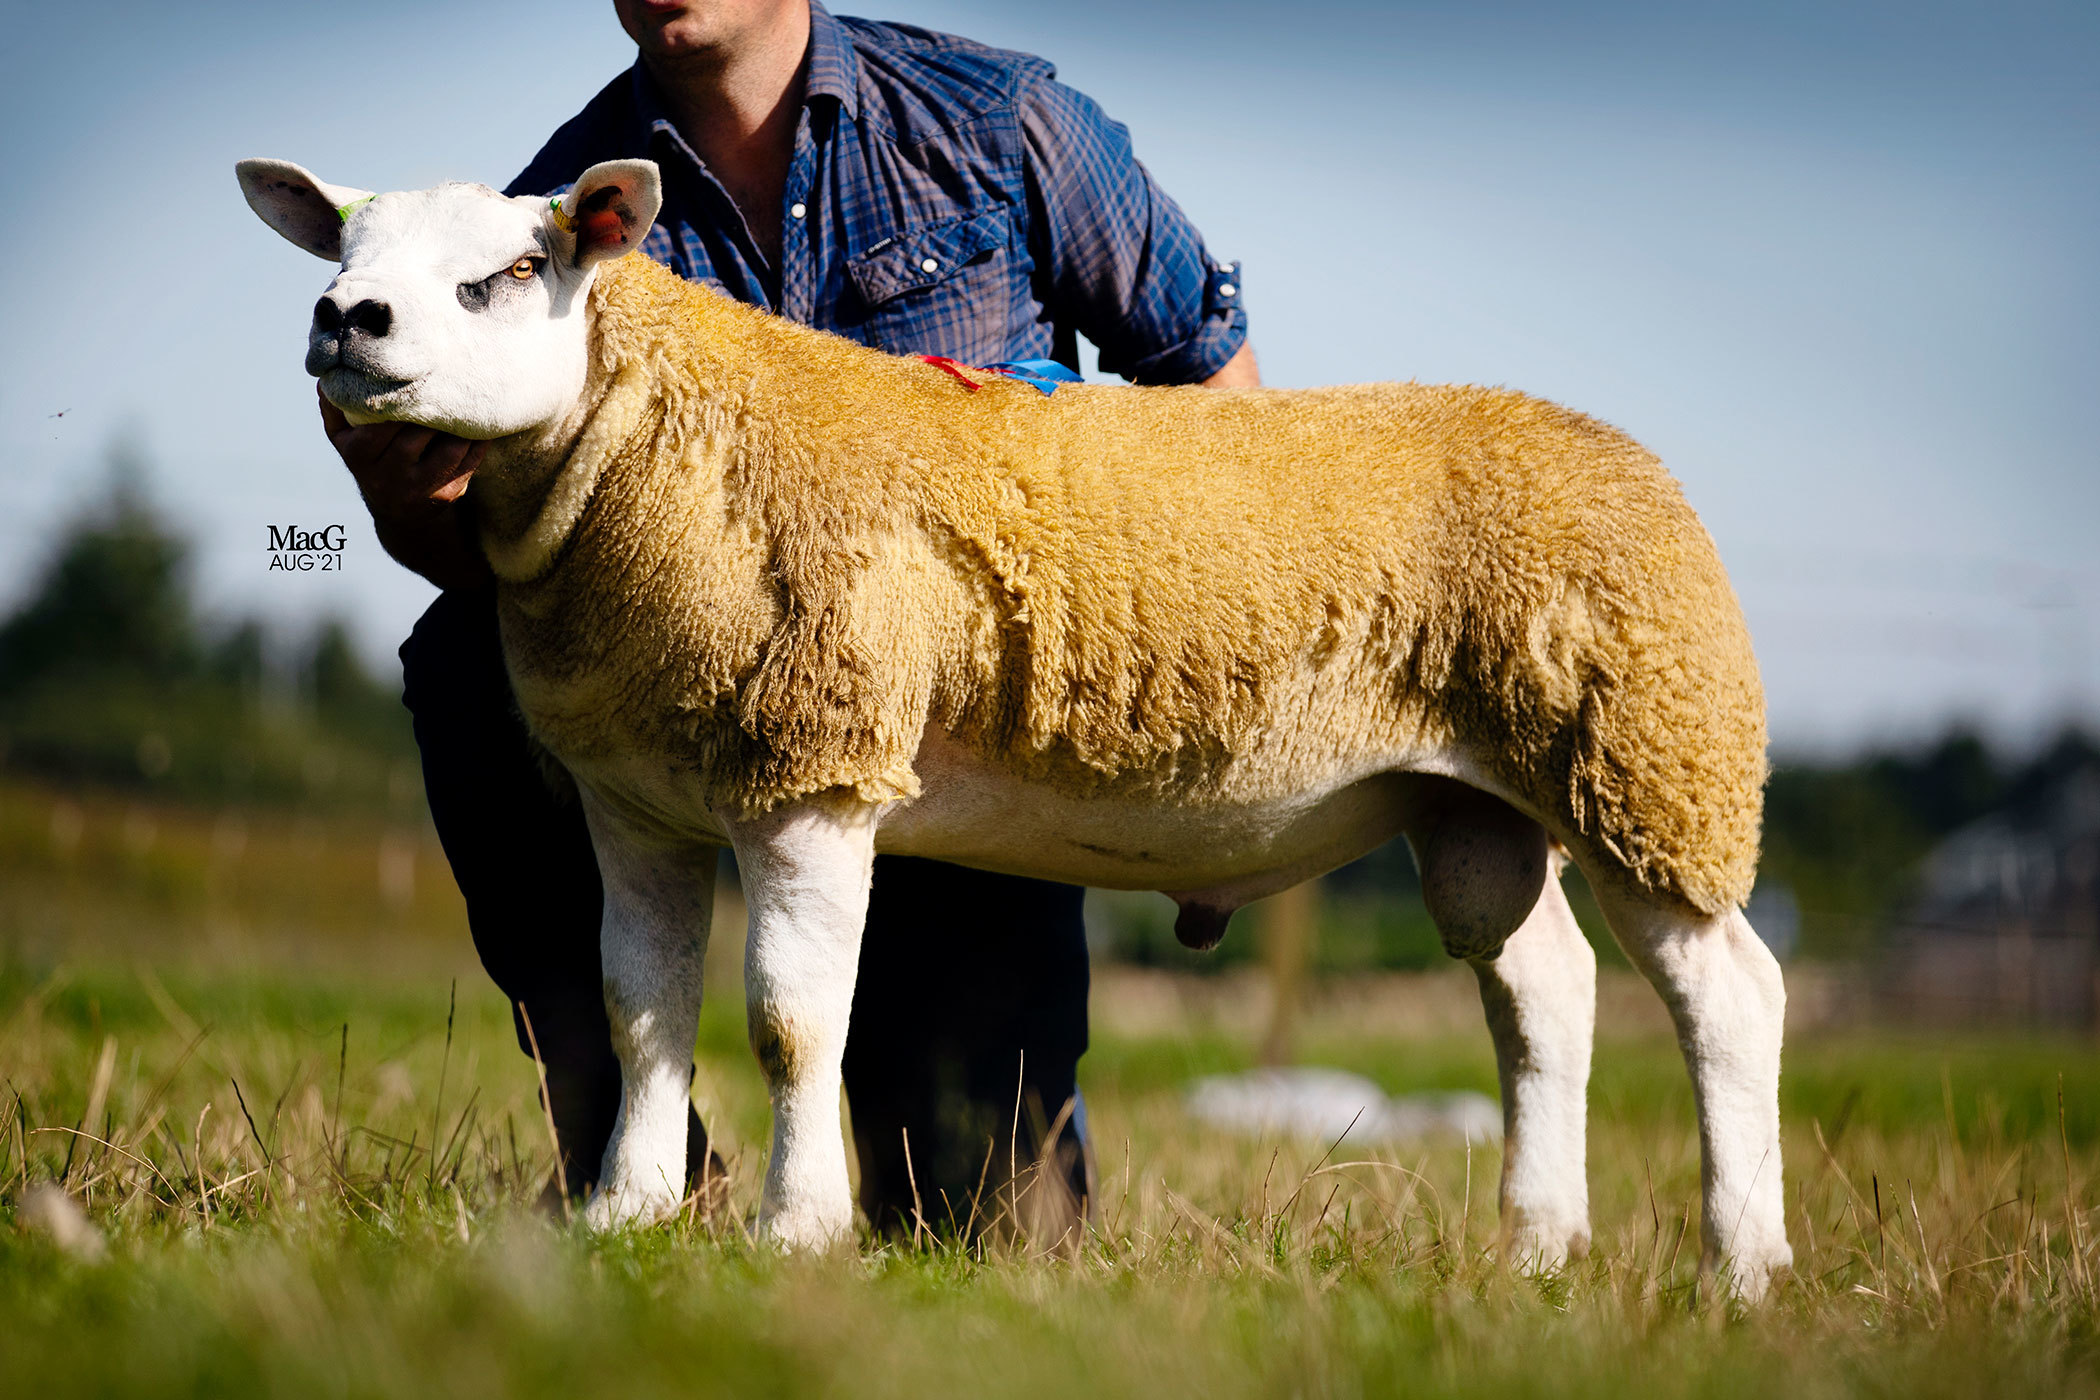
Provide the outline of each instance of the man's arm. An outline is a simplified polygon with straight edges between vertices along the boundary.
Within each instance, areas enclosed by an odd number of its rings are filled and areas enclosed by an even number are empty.
[[[471,523],[461,499],[488,446],[423,427],[401,423],[381,423],[355,427],[324,397],[318,401],[325,432],[357,483],[382,545],[393,558],[442,589],[478,587],[492,580],[490,568],[470,533]]]
[[[1022,94],[1020,113],[1027,147],[1030,208],[1030,244],[1043,299],[1055,319],[1076,328],[1099,347],[1102,369],[1141,383],[1250,387],[1260,382],[1247,334],[1239,267],[1216,263],[1185,213],[1152,180],[1131,149],[1128,132],[1088,97],[1053,81],[1039,81]]]
[[[1224,388],[1247,388],[1260,387],[1261,382],[1258,366],[1251,342],[1243,342],[1227,363],[1218,371],[1201,381],[1203,387]]]

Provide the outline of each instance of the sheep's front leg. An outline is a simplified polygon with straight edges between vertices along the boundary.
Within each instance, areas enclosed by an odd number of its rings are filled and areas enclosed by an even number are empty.
[[[1558,878],[1549,875],[1533,911],[1493,958],[1471,958],[1496,1049],[1505,1124],[1501,1186],[1502,1224],[1508,1258],[1521,1268],[1552,1267],[1586,1254],[1590,1239],[1585,1153],[1587,1088],[1594,1031],[1596,979],[1594,954],[1575,920]]]
[[[873,852],[874,808],[842,803],[792,806],[753,820],[732,823],[730,829],[749,910],[750,928],[746,959],[748,1033],[768,1084],[774,1117],[772,1148],[761,1205],[761,1229],[769,1238],[789,1248],[822,1249],[851,1231],[853,1206],[840,1113],[843,1055],[868,897]]]
[[[595,1229],[650,1223],[675,1213],[685,1186],[688,1100],[702,988],[702,969],[712,910],[718,848],[645,831],[617,818],[585,794],[584,804],[604,887],[604,911],[601,932],[604,996],[622,1076],[622,1098],[595,1192],[584,1211],[585,1223]]]

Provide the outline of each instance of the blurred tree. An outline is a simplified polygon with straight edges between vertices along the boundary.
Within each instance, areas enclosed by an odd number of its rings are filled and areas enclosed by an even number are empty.
[[[206,668],[211,679],[236,691],[244,700],[253,701],[261,696],[267,672],[267,650],[265,629],[257,619],[243,619],[220,637],[211,649]]]
[[[341,620],[325,621],[303,648],[275,648],[263,623],[249,618],[206,634],[189,591],[189,545],[151,502],[138,449],[122,443],[112,449],[109,490],[64,528],[24,607],[0,625],[0,753],[7,769],[49,782],[144,786],[184,800],[298,802],[399,809],[393,776],[414,750],[407,720],[393,690],[365,669]],[[295,656],[284,679],[304,703],[267,705],[272,653]]]
[[[1914,751],[1880,751],[1838,765],[1777,765],[1768,786],[1762,875],[1792,887],[1800,908],[1803,950],[1820,956],[1850,956],[1869,950],[1913,891],[1923,857],[1950,833],[1996,811],[2021,809],[2054,789],[2058,776],[2100,755],[2091,739],[2071,729],[2023,763],[2009,764],[1975,733],[1957,728],[1929,747]]]
[[[1984,741],[1973,733],[1957,729],[1918,756],[1881,755],[1867,765],[1871,779],[1902,804],[1922,829],[1936,836],[1961,826],[1995,807],[2005,796],[2006,779]]]
[[[2064,776],[2100,763],[2100,747],[2091,736],[2071,728],[2010,776],[2004,786],[2003,801],[1993,805],[2004,808],[2022,820],[2031,820],[2040,815],[2043,807],[2058,799]]]
[[[144,463],[135,448],[120,442],[111,452],[111,484],[107,494],[70,524],[25,607],[0,628],[0,690],[16,693],[55,673],[116,672],[140,678],[171,679],[192,673],[199,660],[199,637],[187,586],[188,546],[165,522],[144,489]]]
[[[1931,845],[1932,836],[1907,803],[1894,779],[1905,774],[1903,760],[1887,756],[1842,766],[1777,765],[1768,784],[1760,878],[1790,887],[1801,913],[1801,949],[1818,956],[1852,956],[1868,951],[1886,913],[1905,892],[1917,862]]]
[[[384,747],[390,737],[405,731],[405,713],[400,705],[398,687],[378,680],[367,668],[354,645],[348,626],[339,618],[328,618],[316,629],[300,667],[300,685],[311,703],[315,717],[327,728]]]
[[[317,710],[327,712],[361,708],[370,702],[378,688],[358,656],[345,623],[340,618],[328,618],[316,631],[304,670],[309,691]]]

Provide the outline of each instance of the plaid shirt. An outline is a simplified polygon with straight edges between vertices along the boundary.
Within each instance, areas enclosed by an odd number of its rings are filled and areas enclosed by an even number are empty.
[[[1196,383],[1220,369],[1247,339],[1238,266],[1214,262],[1188,218],[1136,162],[1126,130],[1085,96],[1053,81],[1054,68],[1043,60],[908,26],[834,17],[813,0],[805,93],[783,197],[782,248],[777,266],[759,249],[732,199],[677,130],[639,61],[560,129],[507,192],[554,195],[600,160],[647,156],[663,168],[664,206],[642,249],[683,276],[780,314],[892,352],[946,355],[967,365],[1050,357],[1077,368],[1075,332],[1098,346],[1102,369],[1143,383]]]

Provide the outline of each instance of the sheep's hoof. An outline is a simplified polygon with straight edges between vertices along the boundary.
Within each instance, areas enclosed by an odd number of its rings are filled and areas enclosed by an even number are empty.
[[[771,1215],[761,1221],[760,1234],[764,1242],[786,1253],[818,1254],[832,1250],[853,1239],[850,1213],[842,1220],[828,1219],[823,1213],[807,1209]]]
[[[632,1190],[611,1190],[602,1188],[593,1192],[580,1217],[584,1226],[594,1233],[607,1233],[621,1229],[646,1227],[671,1218],[677,1213],[680,1201],[667,1193]]]
[[[1754,1305],[1763,1302],[1778,1281],[1791,1273],[1793,1264],[1792,1248],[1782,1242],[1775,1248],[1751,1249],[1743,1250],[1727,1258],[1725,1271],[1718,1271],[1708,1262],[1703,1271],[1709,1274],[1725,1273],[1724,1284],[1727,1294],[1741,1304]]]
[[[1586,1257],[1590,1249],[1591,1239],[1587,1222],[1571,1225],[1554,1225],[1543,1223],[1527,1223],[1509,1226],[1503,1247],[1503,1257],[1511,1267],[1524,1272],[1549,1272]]]

